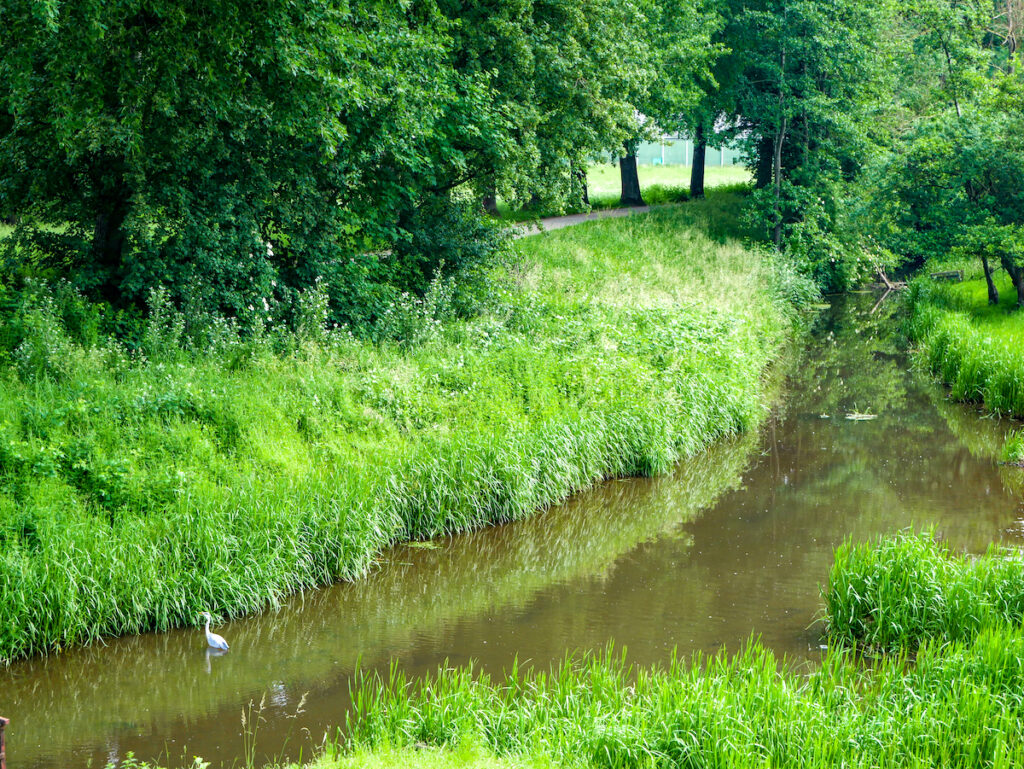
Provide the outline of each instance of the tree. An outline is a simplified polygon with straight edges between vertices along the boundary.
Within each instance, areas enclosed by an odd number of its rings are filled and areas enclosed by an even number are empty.
[[[740,143],[755,174],[754,218],[779,250],[787,251],[824,284],[840,287],[845,281],[845,244],[834,235],[840,225],[846,190],[858,173],[866,141],[866,120],[881,68],[878,53],[884,33],[885,7],[867,7],[852,0],[721,0],[717,9],[726,23],[713,39],[726,50],[712,69],[716,87],[706,88],[697,117],[705,132],[712,121],[731,126],[719,140],[731,138]]]
[[[634,0],[439,0],[439,7],[452,25],[453,42],[448,66],[468,78],[488,80],[497,111],[505,117],[506,134],[495,141],[481,135],[464,170],[463,178],[475,187],[482,199],[493,199],[497,193],[514,204],[532,201],[556,205],[585,192],[585,176],[580,173],[593,155],[621,146],[625,126],[633,115],[630,84],[637,76],[634,45],[642,18]]]
[[[619,161],[622,185],[622,205],[643,205],[636,167],[636,152],[641,141],[657,132],[678,132],[693,126],[692,116],[705,92],[706,83],[713,82],[710,68],[723,49],[711,39],[721,25],[721,19],[712,4],[705,2],[684,3],[679,0],[647,0],[643,7],[644,14],[643,37],[639,48],[643,57],[638,61],[631,100],[638,110],[623,147],[624,152]]]
[[[8,263],[34,257],[39,268],[70,274],[80,287],[115,304],[140,304],[155,285],[168,285],[176,301],[193,309],[246,316],[274,297],[283,300],[321,279],[331,291],[342,320],[369,315],[392,266],[371,254],[409,238],[410,213],[426,198],[446,199],[480,151],[509,152],[514,115],[493,100],[492,80],[450,68],[451,25],[429,0],[390,5],[312,0],[216,0],[202,3],[71,0],[59,4],[14,0],[4,5],[0,75],[8,86],[0,97],[0,208],[21,215],[23,227],[7,250]]]
[[[955,121],[935,117],[917,127],[882,168],[884,182],[879,184],[874,214],[894,249],[905,255],[911,266],[921,266],[926,260],[958,253],[979,257],[987,284],[989,302],[996,305],[999,296],[991,274],[997,263],[1010,275],[1018,295],[1018,303],[1024,306],[1024,122],[1018,113],[973,106]]]

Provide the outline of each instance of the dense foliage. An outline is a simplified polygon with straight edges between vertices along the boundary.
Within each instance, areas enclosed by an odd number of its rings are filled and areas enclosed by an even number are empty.
[[[823,286],[842,288],[879,268],[919,265],[957,249],[985,258],[986,269],[1005,269],[1024,298],[1021,244],[1024,115],[1018,44],[1023,12],[1013,0],[889,0],[872,4],[827,0],[415,0],[405,3],[333,0],[180,2],[13,0],[0,13],[0,178],[0,216],[18,227],[0,241],[0,281],[16,285],[26,276],[66,279],[92,299],[137,312],[161,286],[194,327],[223,315],[248,328],[292,322],[303,291],[324,290],[332,319],[362,334],[404,290],[423,296],[433,278],[473,272],[501,253],[500,239],[481,220],[482,209],[497,210],[496,195],[514,207],[553,210],[586,198],[586,167],[599,154],[624,155],[622,201],[642,203],[633,153],[640,138],[662,131],[691,133],[696,144],[692,192],[703,194],[703,148],[733,141],[744,147],[758,187],[748,216],[758,231]]]
[[[921,0],[901,7],[896,19],[902,32],[892,49],[897,56],[889,87],[893,96],[889,105],[879,110],[878,152],[865,175],[859,231],[883,262],[899,265],[906,271],[918,269],[927,262],[964,257],[980,258],[991,303],[999,300],[991,274],[1000,267],[1009,274],[1024,304],[1024,194],[1024,105],[1016,39],[1024,13],[1017,3],[976,0]]]
[[[565,193],[574,178],[571,169],[590,154],[621,144],[623,127],[634,118],[626,96],[638,70],[632,37],[644,17],[629,0],[523,0],[517,3],[420,1],[399,4],[326,0],[195,3],[14,0],[0,11],[0,215],[19,225],[3,243],[1,280],[9,283],[27,275],[66,278],[89,296],[117,307],[143,307],[151,291],[162,286],[193,323],[203,314],[225,315],[251,326],[294,313],[300,292],[319,287],[327,292],[334,319],[359,329],[379,316],[383,304],[405,289],[425,293],[431,278],[477,265],[496,250],[474,207],[461,200],[475,187],[497,187],[511,198]],[[267,318],[266,306],[277,303],[281,312]]]

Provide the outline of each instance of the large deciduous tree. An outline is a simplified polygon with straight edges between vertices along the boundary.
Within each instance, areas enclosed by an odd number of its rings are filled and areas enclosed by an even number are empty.
[[[726,119],[742,143],[755,174],[757,216],[776,247],[790,251],[824,283],[842,284],[839,267],[842,246],[832,235],[841,216],[843,188],[855,178],[864,154],[866,117],[873,101],[880,64],[877,49],[885,33],[883,5],[867,6],[853,0],[722,0],[721,12],[726,22],[718,41],[728,50],[714,68],[721,91],[705,96],[706,110]]]
[[[20,215],[21,231],[7,246],[8,259],[32,258],[75,277],[77,284],[116,303],[140,302],[154,285],[166,284],[184,305],[242,315],[268,297],[312,286],[319,277],[353,308],[373,293],[359,292],[383,273],[373,247],[407,240],[408,213],[426,196],[449,190],[481,147],[499,147],[508,135],[512,117],[493,102],[490,77],[473,77],[450,67],[451,23],[427,0],[392,5],[321,0],[215,0],[211,2],[70,0],[63,2],[11,1],[0,10],[0,76],[8,87],[0,94],[0,209]]]

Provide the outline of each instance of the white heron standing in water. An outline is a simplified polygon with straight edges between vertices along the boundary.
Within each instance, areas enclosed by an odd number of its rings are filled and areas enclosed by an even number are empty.
[[[205,629],[206,639],[210,648],[226,651],[229,649],[229,645],[224,638],[217,634],[210,632],[210,628],[211,617],[210,613],[205,611],[200,614],[206,619]]]

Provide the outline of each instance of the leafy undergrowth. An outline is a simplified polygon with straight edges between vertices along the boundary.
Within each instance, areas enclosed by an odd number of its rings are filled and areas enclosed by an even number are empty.
[[[142,330],[140,352],[95,334],[88,306],[60,288],[24,292],[0,329],[0,468],[0,660],[58,649],[103,637],[196,624],[201,609],[228,616],[259,610],[297,589],[360,576],[388,544],[521,518],[605,477],[665,473],[677,459],[725,436],[755,427],[766,410],[761,401],[763,372],[778,353],[792,323],[793,304],[811,296],[805,283],[784,268],[722,236],[739,201],[728,194],[695,205],[523,239],[520,261],[496,279],[488,310],[466,321],[444,313],[444,286],[426,300],[410,300],[393,308],[398,341],[372,344],[314,323],[283,346],[258,337],[212,334],[201,353],[181,347],[182,317],[157,302]]]
[[[988,306],[985,281],[980,278],[957,284],[938,284],[925,277],[914,282],[910,295],[912,314],[910,332],[930,370],[950,386],[952,396],[959,400],[980,402],[993,412],[1024,417],[1024,313],[1016,308],[1016,296],[1007,276],[997,281],[1000,292],[1000,305]]]

